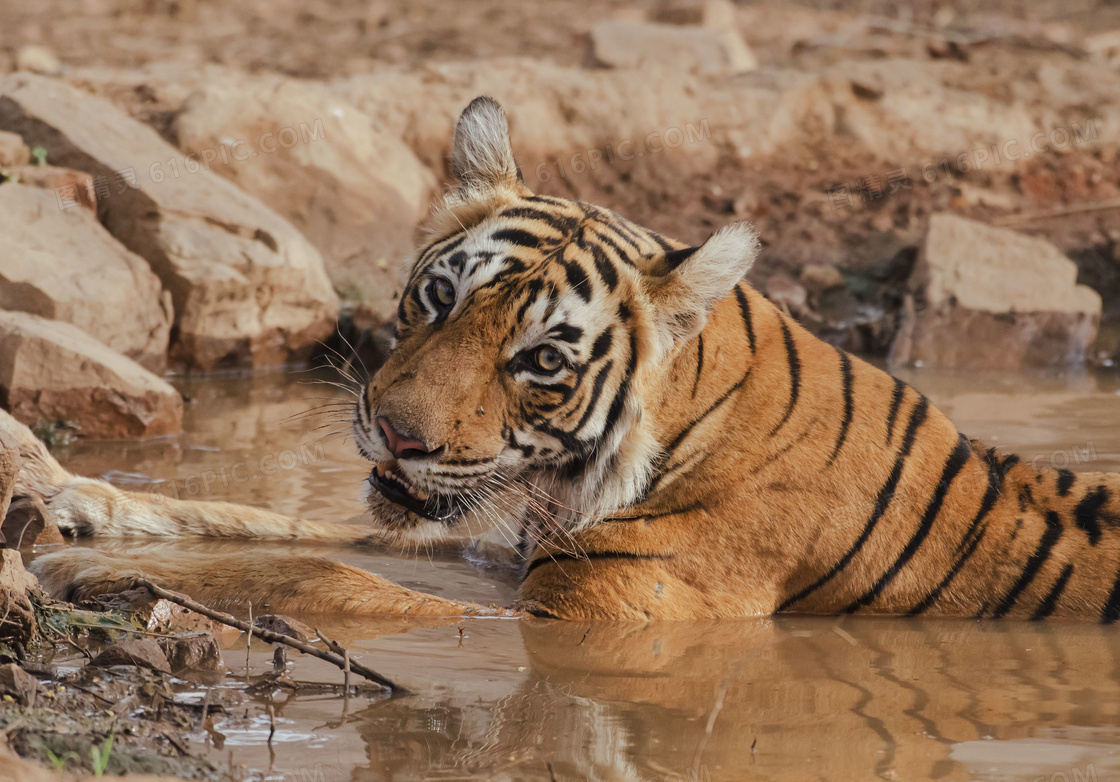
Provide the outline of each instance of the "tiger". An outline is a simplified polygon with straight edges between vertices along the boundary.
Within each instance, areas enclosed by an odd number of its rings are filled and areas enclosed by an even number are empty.
[[[274,606],[365,615],[414,614],[451,616],[492,611],[569,620],[612,621],[702,620],[790,613],[1083,620],[1113,623],[1120,614],[1120,475],[1041,469],[968,439],[919,390],[815,336],[744,281],[761,248],[757,233],[746,221],[726,225],[696,247],[664,236],[603,207],[530,191],[514,157],[506,113],[485,95],[468,104],[455,125],[449,165],[458,185],[432,212],[404,269],[392,351],[356,401],[352,425],[358,450],[372,465],[367,484],[370,522],[380,540],[441,540],[461,529],[487,525],[512,533],[521,584],[513,607],[488,608],[413,592],[346,565],[317,557],[265,563],[243,553],[164,561],[78,550],[40,557],[35,569],[50,587],[72,597],[120,588],[142,572],[172,588],[222,601],[251,591]],[[195,503],[160,509],[157,523],[139,496],[123,511],[110,500],[83,502],[40,486],[64,530],[84,534],[147,533],[323,539],[329,526],[262,517],[261,512]]]

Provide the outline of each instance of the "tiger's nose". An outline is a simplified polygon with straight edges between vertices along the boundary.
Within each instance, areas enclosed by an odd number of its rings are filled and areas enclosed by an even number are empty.
[[[378,417],[377,421],[387,446],[396,459],[407,459],[427,457],[436,455],[442,451],[442,446],[433,449],[426,443],[420,440],[409,438],[401,433],[384,417]]]

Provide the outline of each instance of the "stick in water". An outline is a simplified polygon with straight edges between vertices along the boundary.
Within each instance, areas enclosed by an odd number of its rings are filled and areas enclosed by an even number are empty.
[[[331,651],[325,651],[293,638],[256,627],[225,613],[216,611],[181,595],[167,590],[144,578],[135,578],[135,585],[148,589],[156,597],[164,599],[200,614],[220,623],[254,635],[269,643],[281,643],[328,662],[343,670],[346,668],[346,661],[342,655],[343,649],[338,643],[319,636]],[[382,686],[397,695],[412,695],[410,691],[378,673],[351,659],[348,667],[359,675]]]

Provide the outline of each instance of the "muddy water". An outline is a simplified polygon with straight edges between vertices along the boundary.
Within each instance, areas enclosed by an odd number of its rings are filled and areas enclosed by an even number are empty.
[[[1120,630],[1092,626],[917,620],[795,618],[638,627],[488,619],[439,628],[341,619],[314,620],[347,644],[362,661],[414,689],[416,696],[392,700],[276,694],[277,732],[269,748],[267,720],[226,726],[221,750],[201,732],[195,745],[216,763],[242,765],[287,780],[595,780],[892,779],[1064,780],[1120,778]],[[181,383],[189,402],[185,433],[174,441],[108,446],[73,445],[62,455],[69,468],[134,488],[202,499],[229,499],[316,520],[343,520],[359,512],[358,490],[367,470],[341,435],[341,417],[293,418],[315,406],[345,401],[344,392],[282,376]],[[906,376],[970,434],[1042,464],[1078,469],[1120,470],[1120,377],[984,376],[916,372]],[[490,603],[511,601],[515,588],[462,563],[316,547],[316,551],[365,567],[414,588]],[[291,663],[299,680],[338,681],[337,670],[297,655]],[[226,651],[233,687],[246,672],[243,641]],[[251,674],[269,670],[272,650],[263,644],[248,654]],[[197,543],[159,544],[160,556],[183,547],[215,546]],[[271,546],[251,546],[265,557]]]

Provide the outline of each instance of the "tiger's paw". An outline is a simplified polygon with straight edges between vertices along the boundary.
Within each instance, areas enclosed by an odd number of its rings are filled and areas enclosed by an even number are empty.
[[[143,572],[124,563],[115,562],[111,555],[85,548],[72,548],[65,550],[38,557],[30,566],[31,572],[36,575],[45,590],[54,598],[73,603],[81,602],[97,595],[120,592],[136,587],[137,579],[145,577]]]

